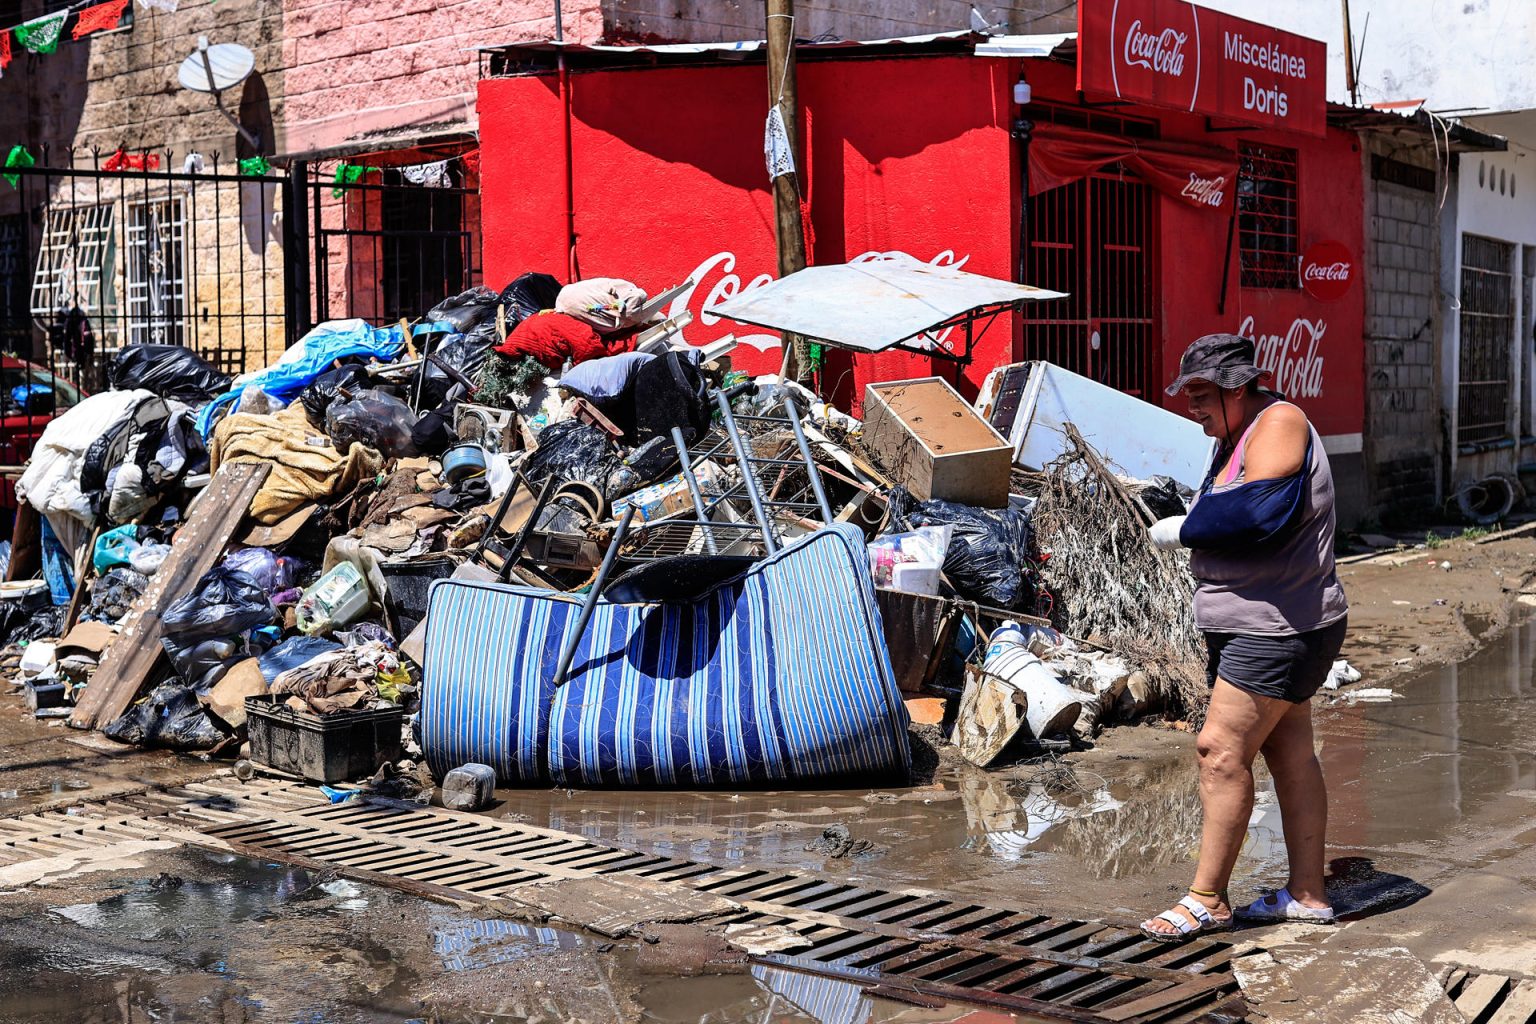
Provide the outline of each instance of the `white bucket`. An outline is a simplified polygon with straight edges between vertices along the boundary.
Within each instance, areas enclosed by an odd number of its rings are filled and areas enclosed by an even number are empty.
[[[1062,683],[1051,669],[1029,651],[1023,631],[1015,624],[1008,624],[995,631],[988,646],[984,667],[987,673],[1004,680],[1027,697],[1026,722],[1032,734],[1039,740],[1070,734],[1082,708],[1081,695],[1074,689]]]

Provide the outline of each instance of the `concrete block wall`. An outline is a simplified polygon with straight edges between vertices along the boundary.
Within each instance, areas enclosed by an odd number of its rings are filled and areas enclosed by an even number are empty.
[[[763,0],[602,0],[601,9],[610,39],[647,42],[676,40],[711,42],[761,38],[765,29]],[[970,27],[970,0],[885,0],[879,4],[848,0],[797,0],[795,35],[803,40],[825,36],[855,39],[873,39],[965,30]],[[1013,33],[1071,32],[1076,29],[1076,8],[1047,0],[977,0],[975,5],[991,23]]]
[[[1367,304],[1366,315],[1367,401],[1366,445],[1370,503],[1375,512],[1437,502],[1443,455],[1442,416],[1438,381],[1440,318],[1437,285],[1439,232],[1436,194],[1386,180],[1371,180],[1367,158]],[[1406,164],[1433,169],[1433,154],[1376,139],[1370,150]]]

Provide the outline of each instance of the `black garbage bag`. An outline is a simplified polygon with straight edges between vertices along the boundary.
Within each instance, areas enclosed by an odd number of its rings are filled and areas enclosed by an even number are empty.
[[[57,635],[56,631],[62,624],[62,614],[55,616],[51,614],[55,609],[48,588],[43,588],[36,593],[17,600],[0,601],[0,646]]]
[[[350,362],[341,366],[325,371],[304,387],[299,396],[309,422],[317,428],[324,428],[328,409],[338,395],[338,389],[344,388],[354,392],[369,389],[371,381],[362,362]]]
[[[412,441],[412,431],[419,419],[406,403],[377,389],[358,393],[349,399],[333,401],[327,411],[325,429],[337,450],[345,452],[354,441],[377,450],[387,458],[409,457],[417,454]]]
[[[900,484],[887,495],[891,514],[889,532],[904,532],[927,526],[954,526],[942,571],[962,597],[1003,609],[1031,612],[1034,608],[1040,580],[1033,556],[1034,546],[1033,530],[1026,513],[1017,509],[988,510],[941,500],[919,502]]]
[[[1159,519],[1184,515],[1188,512],[1188,503],[1193,497],[1193,491],[1166,475],[1156,475],[1134,487],[1133,491],[1147,506],[1149,511]]]
[[[610,501],[639,487],[638,475],[624,465],[619,450],[605,431],[572,418],[545,428],[538,436],[538,446],[522,465],[522,473],[536,489],[553,476],[560,484],[576,481],[590,484]]]
[[[496,318],[498,306],[502,303],[498,293],[484,286],[476,286],[457,295],[445,299],[428,311],[425,317],[427,321],[449,324],[457,334],[481,337],[488,340],[496,338]]]
[[[625,442],[633,446],[642,446],[655,437],[669,438],[672,427],[681,428],[685,444],[691,444],[708,431],[713,408],[710,401],[708,384],[698,362],[699,354],[670,351],[636,368],[627,399],[632,404],[626,415],[615,418],[615,423],[626,430]]]
[[[180,750],[205,750],[213,747],[225,739],[225,734],[212,720],[193,689],[178,682],[166,682],[157,687],[141,702],[102,729],[107,737],[119,742],[147,747],[162,747]]]
[[[232,378],[218,371],[192,350],[180,345],[137,344],[125,347],[115,356],[108,368],[108,377],[112,390],[146,389],[163,399],[174,399],[189,404],[204,402],[229,391],[232,385]]]
[[[427,353],[420,370],[420,408],[436,408],[451,398],[458,399],[466,397],[473,386],[473,380],[492,353],[493,346],[499,342],[499,336],[494,332],[494,325],[488,334],[449,334]]]
[[[149,587],[149,577],[124,566],[116,566],[103,573],[92,585],[90,608],[82,617],[88,620],[115,623],[125,617],[133,604]]]
[[[203,575],[191,592],[171,604],[161,618],[165,636],[186,646],[208,638],[236,636],[254,627],[272,623],[277,613],[259,581],[245,572],[218,566]]]
[[[525,319],[543,310],[554,308],[561,286],[560,282],[551,275],[535,272],[527,272],[518,277],[501,292],[498,301],[505,309],[506,326],[508,331]]]

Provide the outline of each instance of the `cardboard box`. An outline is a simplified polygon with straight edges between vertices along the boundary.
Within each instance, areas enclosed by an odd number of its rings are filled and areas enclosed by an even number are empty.
[[[869,384],[865,392],[863,441],[890,473],[920,500],[939,499],[985,508],[1001,508],[1007,504],[1013,449],[945,380],[935,377]]]

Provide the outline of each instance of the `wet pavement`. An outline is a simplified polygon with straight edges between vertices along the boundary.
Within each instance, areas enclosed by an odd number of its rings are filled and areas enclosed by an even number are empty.
[[[275,865],[183,850],[153,854],[151,870],[105,873],[4,894],[0,913],[0,1020],[22,1022],[233,1021],[336,1022],[614,1020],[724,1024],[812,1020],[828,1024],[954,1020],[971,1011],[921,1009],[869,998],[854,987],[761,967],[689,977],[637,963],[632,946],[470,913],[394,892]],[[1200,823],[1191,736],[1159,727],[1116,730],[1099,749],[1053,763],[981,773],[945,760],[927,786],[849,791],[648,792],[504,791],[495,813],[659,854],[722,863],[767,864],[855,881],[929,887],[1086,918],[1130,919],[1164,906],[1189,881]],[[1517,626],[1470,660],[1393,684],[1402,697],[1379,705],[1321,699],[1316,714],[1319,750],[1331,791],[1330,849],[1339,908],[1359,919],[1326,939],[1339,944],[1404,945],[1422,957],[1536,974],[1536,712],[1536,626]],[[1233,898],[1285,878],[1277,809],[1262,789],[1239,867]]]
[[[633,948],[558,929],[484,917],[379,887],[277,864],[197,851],[177,850],[161,854],[150,869],[133,876],[99,874],[6,894],[0,911],[0,1019],[9,1024],[125,1024],[153,1021],[361,1024],[617,1021],[759,1024],[764,1021],[860,1024],[955,1020],[972,1011],[919,1009],[867,996],[854,986],[763,967],[742,966],[727,974],[676,977],[683,965],[668,965],[665,973],[637,964]],[[1021,1020],[1004,1015],[986,1015],[973,1021]]]

